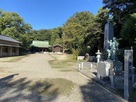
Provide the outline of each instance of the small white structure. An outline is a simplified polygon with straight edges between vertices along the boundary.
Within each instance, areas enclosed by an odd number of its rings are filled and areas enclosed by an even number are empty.
[[[79,56],[78,55],[77,60],[84,60],[84,56]]]
[[[98,78],[102,78],[107,77],[110,75],[109,71],[110,73],[110,69],[111,65],[110,62],[104,61],[100,61],[97,66],[97,74]]]
[[[89,69],[92,69],[93,65],[91,62],[82,62],[80,63],[79,64],[78,69],[81,70],[83,70],[83,66],[85,65],[91,68]]]

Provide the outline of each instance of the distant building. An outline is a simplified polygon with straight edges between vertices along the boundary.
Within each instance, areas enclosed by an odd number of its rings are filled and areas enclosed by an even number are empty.
[[[49,41],[38,41],[36,40],[32,42],[31,47],[31,52],[34,52],[32,53],[37,52],[47,52],[51,50],[51,46],[49,45]]]
[[[63,47],[61,45],[57,44],[56,44],[52,46],[52,51],[55,52],[62,52],[63,51]]]
[[[14,56],[15,56],[19,55],[19,49],[20,45],[19,47],[20,42],[12,38],[6,36],[0,35],[0,57]]]

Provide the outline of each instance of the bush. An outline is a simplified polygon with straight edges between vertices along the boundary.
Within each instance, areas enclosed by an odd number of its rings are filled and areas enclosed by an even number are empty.
[[[73,59],[76,60],[79,54],[79,50],[72,49]]]

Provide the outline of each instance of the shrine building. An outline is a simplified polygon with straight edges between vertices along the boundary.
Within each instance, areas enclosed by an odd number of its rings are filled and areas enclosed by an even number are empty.
[[[22,43],[14,39],[7,36],[1,35],[0,36],[0,57],[6,57],[11,56],[15,56],[19,55],[19,48],[20,46],[18,45]]]

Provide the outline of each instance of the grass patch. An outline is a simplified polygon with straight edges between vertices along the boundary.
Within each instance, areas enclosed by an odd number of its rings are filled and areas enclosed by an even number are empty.
[[[65,60],[66,61],[61,60],[63,61],[56,60],[53,60],[49,61],[49,63],[50,64],[52,68],[65,68],[69,66],[73,65],[73,63]]]
[[[39,94],[46,95],[70,95],[70,94],[73,89],[75,85],[73,82],[65,79],[59,78],[55,78],[57,79],[46,79],[36,82],[30,86],[29,90],[35,92]]]
[[[73,55],[71,54],[49,54],[50,56],[56,60],[64,60],[62,61],[66,60],[67,61],[76,62],[76,60],[73,60]]]
[[[28,55],[23,55],[25,56],[18,56],[8,57],[0,58],[0,62],[14,62],[18,61],[27,56]]]
[[[72,59],[72,55],[70,54],[63,54],[59,55],[55,54],[53,54],[50,56],[54,58],[54,60],[50,60],[49,63],[50,64],[52,68],[61,69],[65,69],[75,64],[76,62],[77,61]]]

